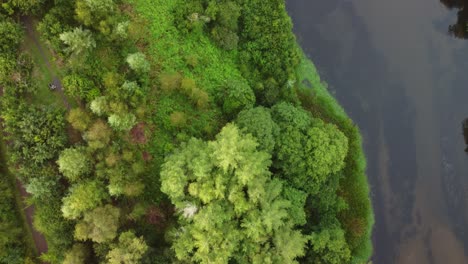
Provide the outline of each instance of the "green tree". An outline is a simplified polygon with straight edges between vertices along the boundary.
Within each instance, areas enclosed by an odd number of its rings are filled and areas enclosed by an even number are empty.
[[[113,240],[117,235],[117,230],[119,226],[120,209],[111,205],[107,205],[95,208],[94,210],[84,213],[84,219],[77,223],[75,227],[75,238],[79,240],[85,240],[89,239],[95,242],[100,243],[107,242]]]
[[[13,55],[17,51],[22,38],[22,33],[21,29],[18,24],[15,23],[8,19],[2,17],[2,21],[0,21],[0,54],[7,54],[12,53]]]
[[[105,148],[109,143],[112,135],[112,131],[108,125],[107,124],[107,123],[100,119],[96,120],[91,126],[88,131],[86,131],[83,137],[88,143],[89,147],[92,149],[96,149]]]
[[[99,116],[101,116],[108,112],[109,108],[108,102],[106,97],[104,96],[100,96],[91,101],[90,106],[91,111],[95,114]]]
[[[249,134],[243,135],[235,125],[229,124],[216,136],[216,141],[204,142],[193,138],[165,160],[161,173],[161,190],[166,193],[179,211],[183,212],[179,219],[180,229],[174,231],[174,240],[173,245],[177,258],[183,261],[207,263],[226,263],[233,258],[239,263],[292,263],[296,257],[302,256],[307,238],[293,228],[296,224],[290,215],[292,204],[282,196],[282,184],[279,179],[272,180],[269,168],[271,161],[270,157],[266,152],[258,151],[255,139]],[[288,247],[291,243],[295,247]]]
[[[91,161],[85,148],[83,147],[72,148],[66,149],[61,152],[57,163],[59,167],[59,171],[68,179],[73,182],[77,181],[83,176],[87,175],[91,170]]]
[[[312,263],[323,264],[334,264],[349,263],[351,256],[351,252],[347,245],[344,232],[342,229],[334,227],[335,228],[326,228],[321,231],[312,233],[310,242],[312,251],[310,252],[312,256],[307,259]]]
[[[75,10],[76,16],[80,22],[87,26],[98,25],[114,12],[115,5],[113,0],[76,0],[76,6]]]
[[[81,75],[75,74],[71,74],[66,76],[63,78],[63,84],[65,92],[69,95],[78,99],[86,99],[88,96],[94,85],[92,81]]]
[[[259,144],[259,149],[267,152],[268,153],[272,154],[275,146],[275,141],[277,136],[279,132],[279,128],[277,124],[273,121],[269,109],[262,107],[258,107],[250,109],[244,110],[239,113],[236,120],[236,124],[246,132],[252,134],[257,140]]]
[[[61,210],[65,218],[70,219],[76,219],[81,216],[85,212],[91,210],[97,207],[103,203],[108,197],[105,187],[100,181],[96,180],[88,180],[75,184],[71,187],[68,195],[63,198],[63,204]]]
[[[251,88],[245,83],[241,81],[237,80],[232,80],[227,82],[226,86],[223,93],[222,93],[221,97],[223,101],[223,111],[227,114],[233,116],[237,115],[240,111],[244,109],[248,109],[253,107],[255,103],[255,96]]]
[[[87,129],[91,122],[91,118],[87,112],[80,108],[74,108],[72,109],[71,109],[67,116],[67,120],[72,126],[74,128],[81,132],[85,131]]]
[[[140,52],[136,52],[138,53],[129,54],[126,59],[126,60],[129,65],[131,69],[138,73],[144,73],[149,72],[150,68],[150,65],[146,58],[144,54]]]
[[[127,131],[131,129],[136,123],[136,119],[135,115],[131,113],[126,113],[128,114],[112,114],[108,117],[108,121],[111,127],[118,131]]]
[[[63,264],[84,264],[89,263],[88,259],[90,255],[89,249],[84,244],[79,243],[75,244],[74,244],[72,248],[66,253],[65,258],[63,262]]]
[[[120,234],[118,244],[114,245],[107,255],[107,259],[110,264],[137,264],[141,263],[141,259],[148,249],[148,247],[142,237],[137,237],[132,231],[128,231]]]
[[[96,43],[92,35],[91,31],[87,30],[88,29],[83,30],[82,28],[76,28],[71,31],[68,31],[60,34],[60,38],[64,44],[68,46],[65,52],[72,53],[76,55],[80,55],[85,52],[96,47]]]

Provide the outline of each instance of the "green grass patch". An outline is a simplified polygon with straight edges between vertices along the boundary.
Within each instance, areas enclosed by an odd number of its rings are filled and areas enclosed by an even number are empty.
[[[60,78],[62,74],[54,62],[54,59],[50,51],[45,44],[41,41],[38,33],[35,29],[37,23],[32,21],[33,32],[27,31],[23,40],[21,47],[22,51],[30,55],[34,63],[33,77],[36,85],[36,93],[33,99],[34,103],[49,105],[53,105],[57,107],[63,108],[63,102],[60,94],[56,91],[51,91],[48,86],[53,80],[54,76]]]

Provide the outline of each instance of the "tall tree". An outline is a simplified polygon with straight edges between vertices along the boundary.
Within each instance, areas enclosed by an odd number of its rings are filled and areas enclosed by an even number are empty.
[[[75,238],[79,240],[85,240],[89,239],[95,242],[100,243],[106,242],[111,240],[115,238],[117,234],[117,230],[119,226],[119,222],[120,210],[112,205],[106,205],[102,207],[98,207],[89,212],[84,213],[84,219],[77,223],[75,227]]]
[[[114,245],[111,249],[107,255],[107,259],[110,264],[137,264],[141,263],[141,259],[148,249],[148,247],[142,237],[137,237],[132,231],[128,231],[120,234],[118,244]]]
[[[229,123],[218,135],[215,141],[205,142],[193,139],[166,159],[161,174],[162,185],[161,190],[168,195],[179,211],[183,212],[179,219],[180,228],[175,231],[173,247],[179,260],[204,263],[227,263],[233,258],[239,263],[294,263],[295,258],[304,254],[304,246],[308,239],[293,227],[297,224],[290,215],[293,204],[282,196],[282,184],[279,179],[272,180],[269,168],[271,161],[269,154],[256,149],[257,143],[251,135],[243,135],[235,125]],[[289,247],[292,243],[295,247]]]

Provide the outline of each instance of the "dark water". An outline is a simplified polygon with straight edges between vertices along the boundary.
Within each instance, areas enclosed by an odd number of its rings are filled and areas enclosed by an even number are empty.
[[[459,33],[457,38],[449,34],[449,26],[457,24],[457,9],[450,10],[438,0],[287,0],[288,9],[295,25],[295,32],[303,48],[316,65],[323,80],[327,81],[331,90],[362,130],[365,150],[368,158],[368,173],[376,219],[373,235],[374,249],[374,263],[446,264],[468,263],[468,159],[461,130],[461,121],[468,116],[468,40],[463,39],[464,33]],[[444,0],[459,5],[466,1]]]

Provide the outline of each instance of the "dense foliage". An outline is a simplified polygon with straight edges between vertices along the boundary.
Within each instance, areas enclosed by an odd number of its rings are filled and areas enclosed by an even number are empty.
[[[1,9],[8,14],[35,14],[42,40],[52,52],[50,61],[60,65],[59,75],[64,89],[53,92],[31,77],[45,65],[34,63],[27,55],[18,55],[22,34],[21,27],[9,20],[0,23],[0,85],[3,89],[1,117],[7,132],[9,163],[32,195],[30,202],[36,206],[35,227],[46,236],[49,251],[40,258],[51,263],[259,263],[364,263],[368,257],[369,228],[372,222],[359,133],[346,115],[338,115],[331,110],[336,104],[328,94],[305,92],[300,52],[291,31],[292,25],[282,0],[263,1],[255,0],[126,0],[75,0],[47,2],[38,1],[28,6],[12,0]],[[46,105],[38,97],[58,92],[57,103]]]

